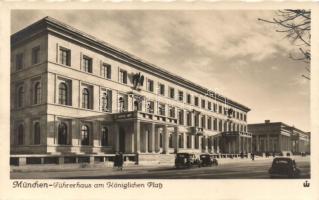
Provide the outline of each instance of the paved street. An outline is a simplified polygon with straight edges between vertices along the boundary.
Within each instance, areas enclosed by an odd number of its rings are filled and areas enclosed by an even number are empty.
[[[39,179],[46,178],[55,178],[78,179],[265,179],[269,178],[268,171],[272,161],[272,157],[267,159],[258,159],[254,161],[246,159],[242,160],[238,159],[237,160],[225,159],[219,161],[220,165],[218,166],[197,168],[185,169],[176,169],[172,166],[127,166],[123,171],[119,171],[110,167],[106,168],[88,169],[75,169],[39,172],[30,171],[18,172],[11,172],[11,178],[23,178],[21,179],[35,178]],[[301,170],[301,179],[310,178],[310,157],[295,157],[298,168]]]

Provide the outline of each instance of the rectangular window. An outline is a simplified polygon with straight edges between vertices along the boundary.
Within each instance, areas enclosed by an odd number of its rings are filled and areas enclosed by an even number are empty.
[[[72,65],[71,64],[71,51],[68,49],[61,47],[60,46],[59,52],[60,64],[68,66]]]
[[[169,97],[174,99],[175,97],[175,89],[174,88],[170,88],[169,91]]]
[[[15,60],[15,64],[16,70],[19,70],[23,68],[23,53],[19,53],[18,55],[17,53]]]
[[[187,135],[187,148],[191,148],[192,144],[191,146],[191,136],[189,135]]]
[[[222,107],[223,106],[219,105],[219,113],[222,114]]]
[[[83,56],[83,71],[90,73],[92,73],[92,58],[85,56]]]
[[[211,103],[212,102],[208,102],[208,109],[211,110],[212,110]]]
[[[199,106],[199,99],[200,98],[196,97],[194,99],[194,104],[195,106]]]
[[[112,91],[110,90],[103,90],[102,92],[101,103],[102,111],[106,112],[110,112],[112,107]]]
[[[189,94],[187,94],[187,103],[190,104],[191,104],[191,95]]]
[[[206,102],[203,98],[201,101],[201,107],[205,109],[206,105]]]
[[[178,93],[178,97],[179,101],[183,102],[184,98],[184,94],[183,91],[179,91]]]
[[[121,69],[120,72],[120,76],[119,79],[120,77],[120,82],[124,84],[127,84],[127,71]]]
[[[179,117],[178,115],[179,119],[179,123],[180,125],[184,125],[184,111],[183,110],[179,110]]]
[[[212,128],[212,119],[213,118],[209,117],[207,119],[207,127],[210,131]]]
[[[244,114],[244,121],[248,120],[246,118],[246,114]]]
[[[191,112],[187,112],[187,126],[191,126],[192,122],[192,119]]]
[[[165,104],[163,104],[159,103],[158,106],[158,113],[159,115],[163,115],[164,117],[165,113]]]
[[[159,84],[159,94],[164,96],[165,94],[165,85],[163,84]]]
[[[216,132],[217,130],[217,119],[215,117],[214,121],[214,125],[213,123],[214,128],[213,128]]]
[[[213,105],[213,111],[216,112],[217,112],[217,104],[215,102]]]
[[[107,64],[108,63],[103,63],[101,67],[101,75],[102,77],[107,79],[111,79],[111,65]]]
[[[243,120],[243,116],[241,112],[240,115],[240,120]]]
[[[38,47],[34,47],[32,50],[32,64],[38,64],[40,61],[40,46],[36,46]]]
[[[147,108],[146,109],[148,113],[154,113],[154,102],[152,101],[148,101],[147,104]]]
[[[169,107],[169,116],[173,118],[175,118],[175,108],[173,107]]]
[[[206,118],[207,117],[203,116],[201,118],[201,127],[205,129],[206,127]]]
[[[155,91],[154,90],[154,81],[149,79],[147,81],[147,90],[151,92]]]

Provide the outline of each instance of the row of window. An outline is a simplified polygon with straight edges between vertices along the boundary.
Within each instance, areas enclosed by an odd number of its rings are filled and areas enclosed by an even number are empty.
[[[58,138],[57,140],[59,145],[68,145],[70,144],[69,135],[70,134],[68,128],[67,124],[63,122],[61,122],[58,126]],[[92,134],[92,131],[91,131],[89,126],[85,124],[84,123],[81,127],[81,145],[90,145],[90,134]],[[39,122],[35,122],[33,126],[33,144],[36,145],[40,145],[41,141],[41,131]],[[17,129],[17,133],[16,142],[17,145],[24,145],[25,143],[25,129],[23,124],[20,124]],[[109,133],[108,127],[102,127],[101,132],[101,146],[110,146],[108,137]]]
[[[71,66],[71,50],[60,46],[59,50],[60,64],[68,66]],[[88,56],[84,55],[82,57],[82,70],[88,73],[92,73],[93,63],[93,59]],[[219,107],[219,111],[216,103],[213,104],[213,108],[211,102],[207,100],[207,105],[205,99],[201,99],[201,108],[211,110],[215,112],[223,113],[221,105]],[[111,79],[111,65],[107,63],[102,63],[100,73],[103,78]],[[120,68],[119,73],[119,82],[124,84],[128,84],[128,74],[126,70]],[[194,96],[194,102],[192,102],[192,94],[186,94],[186,103],[196,105],[194,106],[199,106],[199,97]],[[164,96],[166,92],[165,90],[166,88],[164,84],[158,82],[157,94]],[[147,79],[146,89],[150,92],[154,92],[154,81],[150,79]],[[176,95],[175,92],[175,88],[171,87],[168,87],[168,97],[174,99]],[[184,103],[184,92],[178,89],[178,100]],[[243,120],[243,114],[241,113],[240,119]],[[227,115],[227,111],[223,114]],[[244,113],[244,119],[246,116]],[[239,116],[236,118],[239,119]]]
[[[40,63],[40,46],[35,46],[37,47],[33,47],[31,51],[31,65],[34,65]],[[15,67],[17,71],[23,69],[25,60],[25,56],[23,52],[16,54],[15,57]]]
[[[42,86],[40,81],[35,81],[32,83],[31,94],[31,103],[32,105],[41,104],[42,90]],[[25,102],[25,86],[22,84],[21,84],[16,87],[15,104],[17,108],[20,108],[24,106]]]
[[[204,99],[201,99],[201,109],[207,109],[214,112],[222,114],[227,115],[227,108],[220,105],[218,107],[217,103],[213,103]],[[59,49],[59,63],[66,66],[71,66],[71,50],[60,46]],[[91,73],[93,72],[93,58],[86,55],[81,55],[81,68],[84,72]],[[67,85],[60,85],[59,88],[59,104],[70,105],[70,100],[69,102],[67,96],[68,94],[67,89]],[[112,66],[107,63],[102,63],[100,73],[103,78],[111,79],[112,70]],[[92,103],[90,103],[89,92],[88,88],[82,92],[83,99],[82,108],[92,109]],[[193,99],[191,94],[186,94],[186,103],[191,105],[199,106],[200,102],[200,98],[194,95]],[[39,63],[40,46],[32,48],[32,63]],[[119,82],[126,84],[128,83],[128,74],[126,70],[120,69],[119,72]],[[23,53],[21,53],[16,55],[16,64],[17,70],[21,68],[23,61]],[[159,83],[158,84],[157,94],[165,96],[166,92],[166,88],[165,84]],[[154,81],[150,79],[147,79],[146,87],[149,92],[154,92]],[[246,114],[240,113],[237,111],[233,112],[233,117],[242,120],[246,121]],[[168,87],[168,97],[175,100],[176,93],[175,88],[171,87]],[[177,96],[178,101],[184,102],[185,93],[178,89]],[[23,92],[23,87],[19,94],[22,98]],[[34,101],[38,101],[36,97]],[[18,99],[22,102],[21,98]]]

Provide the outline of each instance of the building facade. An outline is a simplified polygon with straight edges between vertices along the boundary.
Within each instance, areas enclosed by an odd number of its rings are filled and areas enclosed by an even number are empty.
[[[247,131],[247,115],[249,108],[212,91],[169,72],[84,33],[52,18],[47,17],[10,36],[11,38],[11,154],[66,155],[100,155],[121,152],[127,154],[150,155],[157,155],[184,152],[232,153],[251,152],[252,144],[252,136]]]
[[[248,124],[248,129],[253,135],[253,152],[258,154],[267,153],[280,153],[284,154],[288,152],[294,154],[306,153],[310,153],[310,132],[305,132],[298,129],[293,126],[290,126],[284,123],[280,122],[270,122],[269,120],[265,120],[265,123],[253,124]]]

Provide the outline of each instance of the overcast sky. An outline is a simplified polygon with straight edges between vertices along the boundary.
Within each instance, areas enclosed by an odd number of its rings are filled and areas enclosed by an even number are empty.
[[[12,11],[12,33],[17,31],[46,16],[50,16],[133,54],[145,60],[168,70],[201,85],[212,89],[230,98],[251,108],[248,117],[248,123],[257,123],[262,122],[266,119],[283,122],[306,131],[310,131],[310,82],[300,76],[304,73],[305,64],[288,58],[289,53],[295,47],[286,40],[282,34],[275,32],[272,25],[259,22],[257,18],[272,19],[274,12],[270,11],[253,10],[247,11],[224,11],[220,10],[194,11],[127,11],[75,10],[77,11],[36,10],[24,11]]]

